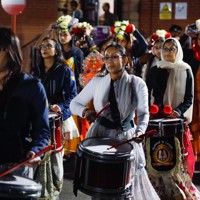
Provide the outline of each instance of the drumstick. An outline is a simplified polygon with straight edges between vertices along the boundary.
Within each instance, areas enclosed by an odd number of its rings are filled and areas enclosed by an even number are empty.
[[[101,113],[110,105],[110,102],[106,103],[106,105],[96,114],[96,118],[98,118]]]
[[[115,148],[122,145],[130,142],[135,140],[135,139],[149,135],[151,135],[155,133],[156,132],[158,131],[154,129],[152,130],[151,130],[147,132],[146,133],[141,135],[137,137],[134,137],[130,139],[120,143],[114,145],[106,149],[109,150],[111,150],[109,149]]]
[[[1,173],[0,176],[1,177],[11,172],[27,163],[29,161],[37,157],[46,152],[50,150],[55,146],[51,145],[49,146],[48,146],[34,155],[34,157],[26,159],[16,164],[9,169]]]

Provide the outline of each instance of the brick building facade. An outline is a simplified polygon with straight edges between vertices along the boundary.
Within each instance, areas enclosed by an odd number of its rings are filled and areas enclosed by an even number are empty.
[[[194,23],[196,19],[200,18],[199,10],[200,6],[200,0],[185,0],[184,2],[187,3],[187,19],[182,20],[178,20],[174,19],[175,2],[183,2],[182,0],[166,0],[168,1],[163,0],[114,0],[119,2],[120,1],[122,6],[119,8],[121,9],[120,14],[124,20],[128,20],[136,26],[146,37],[150,35],[157,29],[162,28],[168,30],[171,24],[178,24],[184,29],[185,26],[189,24]],[[26,7],[23,13],[17,16],[17,24],[16,31],[21,41],[22,46],[29,44],[33,40],[39,35],[43,33],[46,30],[50,23],[54,22],[63,13],[58,11],[58,8],[63,6],[66,2],[70,3],[70,0],[26,0]],[[163,19],[159,19],[159,15],[160,5],[161,2],[171,2],[172,8],[172,19],[168,20]],[[0,26],[12,27],[12,19],[10,15],[5,12],[0,5]],[[30,52],[28,48],[23,48],[26,61],[30,55]]]

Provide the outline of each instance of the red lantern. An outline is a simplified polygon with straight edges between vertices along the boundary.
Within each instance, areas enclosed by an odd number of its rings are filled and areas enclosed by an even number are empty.
[[[26,0],[1,0],[1,4],[3,8],[8,14],[13,15],[17,15],[22,13],[26,5]]]

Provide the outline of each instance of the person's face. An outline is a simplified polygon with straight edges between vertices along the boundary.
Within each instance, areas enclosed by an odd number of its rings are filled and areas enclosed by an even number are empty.
[[[58,37],[61,44],[63,45],[67,44],[71,41],[72,37],[70,33],[68,32],[70,31],[59,31]]]
[[[155,56],[160,59],[161,57],[161,48],[163,43],[162,42],[159,42],[155,43],[155,44],[152,49],[154,51],[152,51]]]
[[[47,39],[48,40],[44,40],[40,46],[40,48],[41,54],[43,58],[47,58],[54,57],[56,54],[55,46],[55,42],[53,40]]]
[[[163,56],[164,60],[170,62],[174,63],[176,58],[177,51],[177,47],[171,42],[167,42],[163,47],[162,52],[163,52]]]
[[[127,48],[128,44],[128,42],[126,38],[124,37],[121,39],[118,38],[117,40],[117,44],[118,44],[124,47],[125,48]]]
[[[104,60],[106,68],[108,71],[108,72],[112,74],[116,74],[120,72],[121,70],[122,72],[123,64],[123,58],[120,52],[114,47],[111,47],[109,48],[105,51]]]

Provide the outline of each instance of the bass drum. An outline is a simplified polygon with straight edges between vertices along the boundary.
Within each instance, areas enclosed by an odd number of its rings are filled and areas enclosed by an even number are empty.
[[[131,170],[133,163],[133,159],[131,155],[131,152],[133,148],[131,144],[129,143],[124,144],[112,149],[108,150],[108,148],[112,146],[121,142],[121,141],[115,139],[107,138],[88,138],[81,142],[78,147],[77,156],[74,184],[74,190],[76,195],[78,189],[84,193],[89,195],[98,197],[111,196],[124,196],[129,194],[131,190]]]
[[[42,186],[37,182],[31,179],[26,178],[14,175],[7,175],[0,178],[0,199],[3,200],[20,200],[25,199],[30,200],[35,199],[41,196],[41,192]]]

